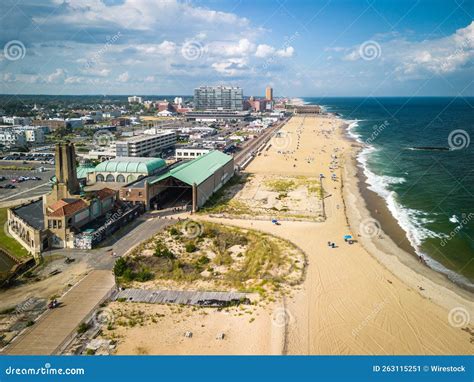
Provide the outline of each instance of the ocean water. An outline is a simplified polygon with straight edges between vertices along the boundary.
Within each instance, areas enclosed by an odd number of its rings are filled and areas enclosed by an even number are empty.
[[[429,266],[445,274],[454,281],[474,286],[474,98],[447,98],[441,97],[385,98],[304,98],[306,103],[322,105],[327,111],[337,113],[349,123],[349,135],[365,145],[357,159],[366,176],[369,188],[385,199],[388,208],[404,230],[408,239],[417,252],[425,258]]]

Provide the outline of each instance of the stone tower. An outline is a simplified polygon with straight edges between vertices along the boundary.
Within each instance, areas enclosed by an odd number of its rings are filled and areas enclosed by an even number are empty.
[[[66,142],[56,144],[55,151],[55,170],[56,182],[53,187],[51,194],[48,195],[47,200],[47,204],[49,205],[59,200],[66,198],[77,198],[80,193],[80,186],[77,178],[76,167],[76,159],[74,145],[68,141]]]

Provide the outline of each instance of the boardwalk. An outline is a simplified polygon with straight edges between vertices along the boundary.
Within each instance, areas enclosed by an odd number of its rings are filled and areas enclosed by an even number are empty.
[[[114,286],[114,279],[110,270],[94,270],[74,287],[60,300],[61,304],[59,308],[47,312],[30,328],[12,342],[7,348],[5,354],[11,354],[50,355],[59,351],[61,347],[74,333],[77,327],[103,299]]]
[[[234,292],[216,292],[194,291],[153,290],[127,289],[117,293],[114,299],[126,299],[126,301],[152,303],[169,303],[204,306],[213,306],[218,307],[250,302],[249,301],[246,295],[247,294]]]

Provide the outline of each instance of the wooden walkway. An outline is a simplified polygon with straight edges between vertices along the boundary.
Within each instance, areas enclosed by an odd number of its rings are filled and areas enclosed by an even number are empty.
[[[246,294],[245,293],[227,292],[186,291],[160,290],[124,289],[126,290],[119,291],[115,296],[115,299],[125,299],[126,301],[165,304],[170,303],[177,304],[203,306],[218,307],[250,302]]]
[[[110,270],[95,270],[90,273],[62,297],[59,301],[61,303],[58,308],[48,311],[37,320],[34,325],[29,328],[12,342],[6,349],[5,354],[40,355],[49,355],[54,354],[60,351],[62,346],[68,342],[68,339],[72,339],[78,326],[108,295],[113,288],[115,284],[114,278]]]

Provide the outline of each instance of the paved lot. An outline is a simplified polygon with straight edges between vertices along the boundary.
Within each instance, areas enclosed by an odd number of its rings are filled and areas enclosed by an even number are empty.
[[[8,178],[4,181],[0,181],[0,185],[4,186],[11,183],[11,179],[20,177],[21,176],[37,176],[41,178],[41,180],[30,180],[15,184],[16,188],[14,189],[8,189],[0,188],[0,204],[17,200],[24,198],[31,198],[38,197],[48,192],[51,188],[49,181],[54,174],[54,170],[53,165],[30,162],[24,164],[20,161],[0,161],[0,166],[34,167],[36,170],[2,170],[0,167],[0,175]],[[43,172],[37,171],[41,166],[47,170]]]
[[[6,350],[5,354],[10,354],[49,355],[54,353],[63,342],[66,339],[75,331],[77,327],[114,285],[114,279],[111,271],[99,270],[94,270],[72,289],[62,298],[60,307],[47,312],[26,332],[20,337],[15,340]]]

